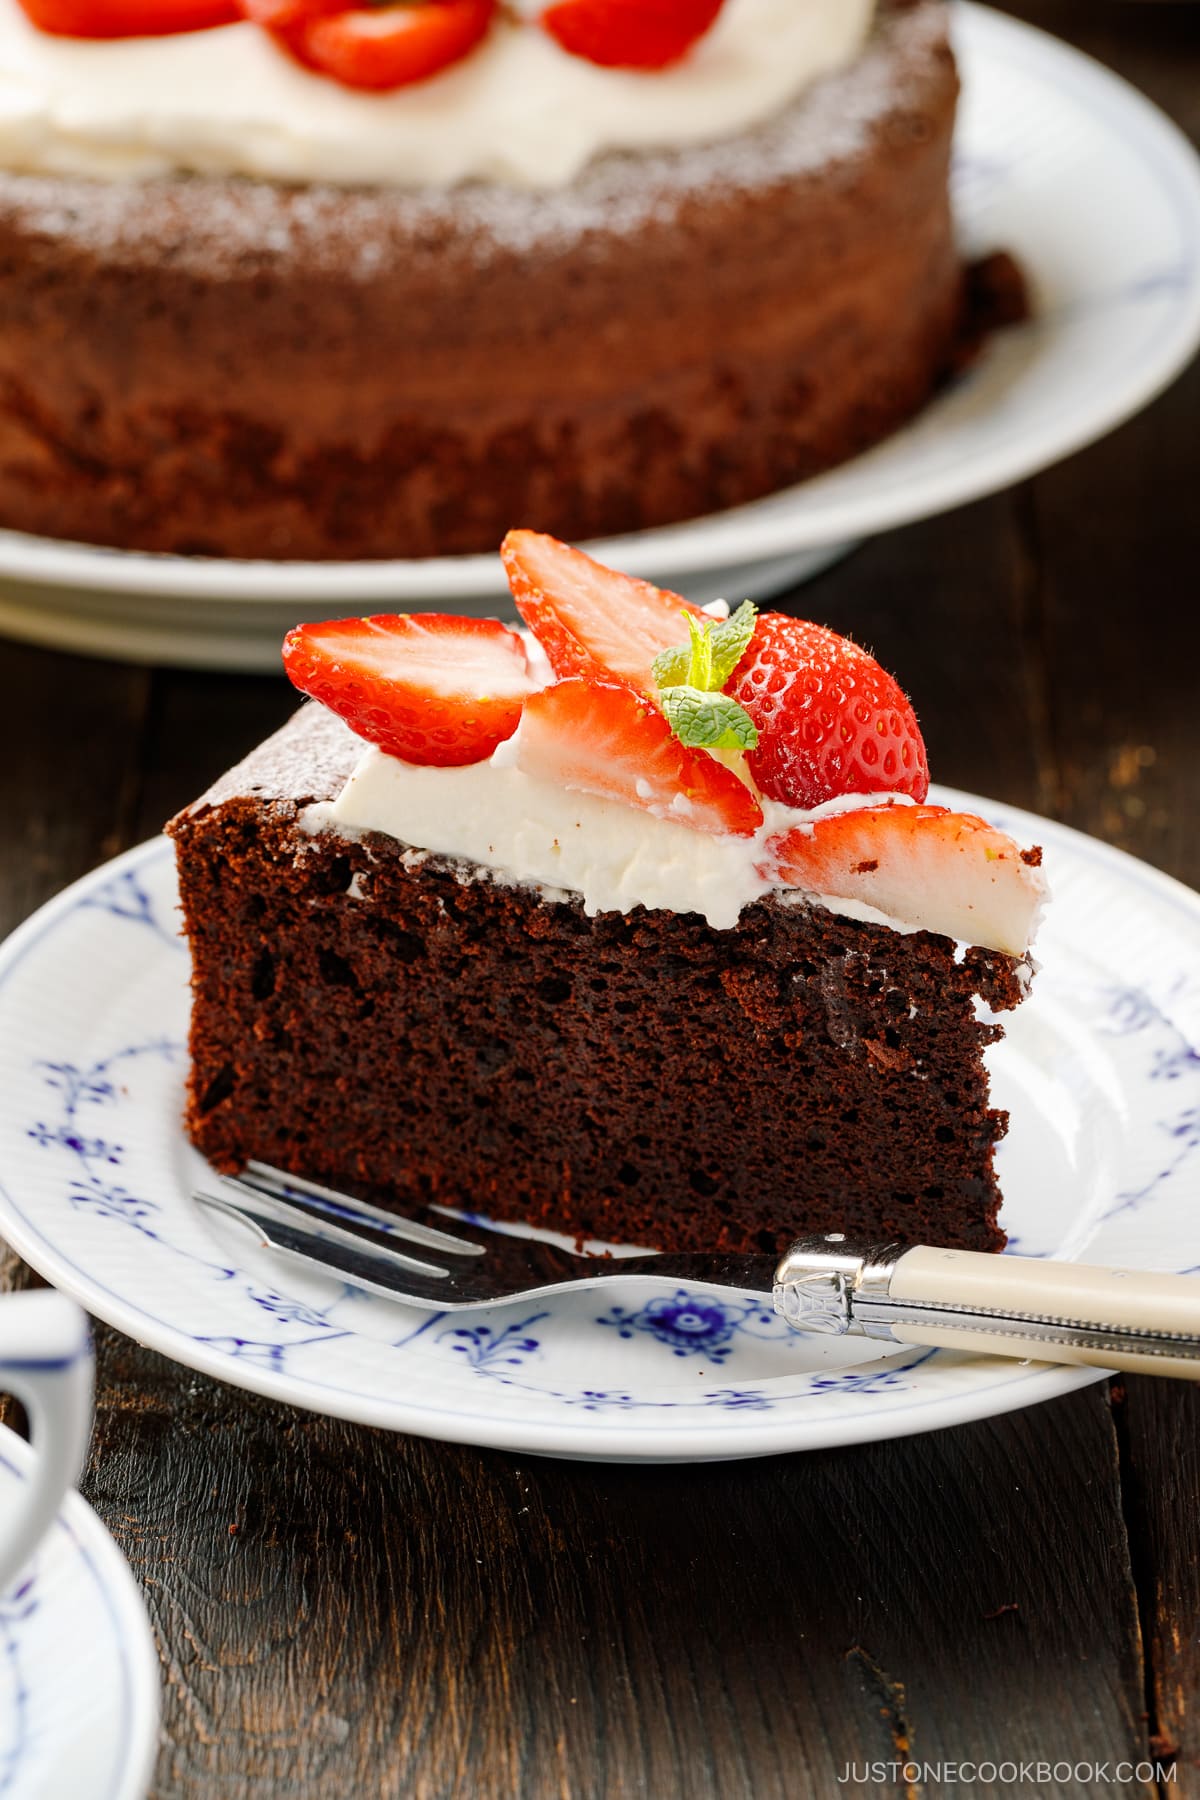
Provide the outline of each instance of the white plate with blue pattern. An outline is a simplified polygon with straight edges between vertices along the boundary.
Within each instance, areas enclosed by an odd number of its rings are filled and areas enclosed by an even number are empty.
[[[120,1330],[211,1376],[306,1408],[411,1433],[561,1456],[666,1462],[765,1454],[923,1431],[1042,1400],[1098,1378],[1095,1373],[931,1351],[878,1355],[878,1346],[799,1338],[752,1297],[720,1303],[668,1285],[650,1300],[608,1289],[463,1316],[424,1313],[279,1266],[233,1225],[194,1208],[189,1195],[203,1166],[182,1133],[189,962],[178,932],[174,861],[166,841],[153,841],[96,871],[38,912],[0,950],[0,1230],[37,1270]],[[992,817],[1022,840],[1042,842],[1054,896],[1038,947],[1043,972],[991,1057],[995,1095],[1014,1120],[998,1155],[1011,1248],[1030,1254],[1191,1272],[1200,1258],[1200,897],[1133,859],[1055,824],[943,789],[936,797]]]
[[[71,1493],[26,1570],[0,1599],[0,1795],[5,1800],[142,1800],[149,1786],[157,1748],[160,1692],[158,1656],[139,1590],[112,1538],[79,1495]],[[29,1477],[32,1456],[22,1440],[0,1426],[0,1511]]]
[[[1098,1377],[1094,1372],[912,1349],[885,1356],[871,1343],[807,1339],[791,1332],[758,1297],[719,1302],[668,1285],[655,1297],[608,1288],[466,1316],[420,1311],[288,1269],[257,1249],[241,1228],[195,1207],[189,1196],[203,1166],[181,1131],[189,961],[179,934],[172,851],[159,839],[103,867],[50,903],[0,948],[0,1231],[36,1269],[103,1319],[181,1362],[236,1385],[321,1412],[430,1437],[578,1458],[667,1461],[733,1458],[868,1440],[945,1426],[1050,1398]],[[1037,947],[1043,970],[991,1057],[995,1097],[1013,1116],[999,1155],[1006,1230],[1020,1253],[1182,1271],[1200,1268],[1200,897],[1125,855],[1049,822],[942,789],[937,798],[988,815],[1023,840],[1043,843],[1054,897]]]
[[[1200,164],[1184,135],[1130,85],[1060,41],[1011,18],[965,0],[955,10],[955,35],[964,87],[956,144],[954,194],[961,241],[969,255],[1004,246],[1018,256],[1030,280],[1036,315],[1031,324],[998,336],[968,375],[941,394],[910,426],[840,468],[747,506],[599,544],[602,559],[705,600],[733,591],[764,598],[815,572],[856,539],[957,506],[1026,477],[1102,436],[1151,400],[1184,367],[1200,341]],[[0,631],[60,647],[154,661],[275,670],[282,633],[296,621],[344,610],[426,605],[489,612],[508,605],[496,556],[315,564],[205,559],[107,550],[0,531]]]

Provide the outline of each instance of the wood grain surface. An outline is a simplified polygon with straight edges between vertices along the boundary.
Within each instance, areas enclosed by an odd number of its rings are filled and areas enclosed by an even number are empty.
[[[290,1410],[203,1379],[101,1328],[97,1428],[84,1489],[129,1558],[147,1597],[163,1659],[164,1733],[155,1800],[585,1800],[725,1800],[905,1792],[891,1773],[845,1783],[846,1765],[980,1761],[1111,1766],[1108,1779],[1069,1771],[1007,1784],[909,1782],[909,1793],[1199,1795],[1200,1394],[1134,1378],[975,1426],[856,1449],[689,1470],[572,1465],[399,1438]],[[792,598],[795,608],[857,635],[917,697],[938,779],[1066,819],[1200,887],[1198,715],[1200,511],[1196,496],[1200,368],[1105,443],[1009,493],[873,542]],[[4,703],[0,710],[0,932],[98,861],[145,836],[291,710],[283,681],[136,669],[0,643]],[[1125,71],[1200,137],[1200,9],[1032,0],[1013,8]],[[1169,1774],[1116,1779],[1115,1764],[1158,1756]],[[33,1279],[8,1257],[7,1285]]]

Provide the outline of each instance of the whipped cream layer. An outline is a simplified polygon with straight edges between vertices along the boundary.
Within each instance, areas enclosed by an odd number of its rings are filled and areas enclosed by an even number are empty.
[[[744,908],[773,889],[758,870],[768,838],[831,814],[879,804],[912,804],[896,794],[843,797],[807,812],[764,799],[764,825],[752,839],[709,834],[669,819],[534,778],[512,765],[512,739],[487,762],[458,768],[417,767],[368,747],[337,800],[308,807],[303,822],[309,831],[382,832],[421,852],[468,860],[492,871],[496,878],[540,888],[551,898],[579,895],[588,915],[635,908],[700,914],[718,930],[734,926]],[[805,895],[846,916],[915,930],[852,900]]]
[[[422,83],[383,96],[353,91],[299,67],[263,31],[247,23],[167,37],[100,42],[57,39],[36,31],[14,0],[0,0],[0,165],[11,170],[106,178],[146,178],[182,171],[305,182],[446,187],[474,178],[534,189],[565,186],[601,151],[682,146],[737,134],[776,114],[816,79],[855,58],[870,29],[874,0],[728,0],[715,25],[682,62],[664,71],[639,73],[601,68],[564,52],[542,29],[509,16],[499,19],[484,43],[459,64]]]

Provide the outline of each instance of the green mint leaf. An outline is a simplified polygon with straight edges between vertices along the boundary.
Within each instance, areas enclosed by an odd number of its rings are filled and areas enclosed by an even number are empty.
[[[654,661],[651,671],[660,690],[687,684],[691,665],[691,651],[689,646],[664,650]]]
[[[753,634],[757,609],[748,599],[726,621],[700,620],[692,613],[683,613],[689,632],[689,645],[663,651],[654,661],[653,674],[658,687],[663,690],[684,686],[703,692],[719,692],[725,685],[744,654]]]
[[[746,599],[727,620],[715,622],[709,635],[712,671],[712,688],[723,689],[744,655],[753,635],[758,610],[752,601]]]
[[[758,732],[746,711],[730,697],[686,685],[675,685],[665,689],[659,698],[663,711],[676,738],[686,746],[714,750],[731,749],[750,750],[758,744]]]

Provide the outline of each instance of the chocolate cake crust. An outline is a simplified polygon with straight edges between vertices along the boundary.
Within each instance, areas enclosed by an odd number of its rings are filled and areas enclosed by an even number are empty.
[[[82,541],[151,550],[273,558],[374,558],[491,550],[515,520],[572,540],[651,526],[740,504],[853,455],[912,415],[952,360],[964,293],[946,189],[957,84],[941,0],[884,3],[872,41],[853,66],[818,83],[779,118],[727,141],[675,151],[601,156],[564,192],[530,193],[475,182],[449,192],[347,189],[192,176],[122,183],[0,173],[0,524]]]
[[[1000,1028],[975,1016],[978,996],[996,1013],[1016,1006],[1026,991],[1023,964],[926,933],[903,934],[774,895],[748,908],[731,931],[714,931],[701,917],[643,910],[588,919],[578,901],[552,899],[370,833],[351,838],[305,828],[304,808],[337,793],[361,747],[333,716],[311,706],[171,824],[195,973],[187,1127],[198,1148],[227,1172],[255,1156],[396,1206],[435,1202],[612,1241],[678,1249],[776,1250],[801,1231],[837,1230],[984,1250],[1002,1247],[993,1156],[1007,1116],[990,1106],[982,1051]]]

